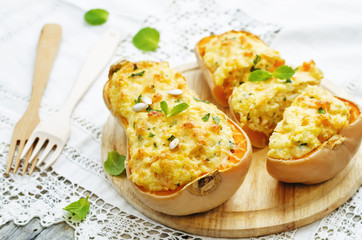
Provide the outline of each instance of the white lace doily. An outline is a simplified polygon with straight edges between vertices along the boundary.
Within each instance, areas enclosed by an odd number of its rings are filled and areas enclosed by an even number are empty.
[[[110,187],[101,162],[100,145],[103,125],[108,114],[101,99],[101,90],[107,73],[101,82],[97,82],[74,113],[71,121],[73,134],[53,169],[47,171],[36,169],[32,175],[21,176],[20,172],[6,176],[5,172],[8,150],[13,128],[28,104],[30,95],[26,90],[18,88],[7,79],[0,79],[0,222],[0,226],[10,221],[20,225],[24,225],[37,216],[44,227],[64,221],[74,228],[76,239],[117,239],[121,238],[142,239],[202,239],[202,237],[184,233],[161,225],[137,213],[129,207],[123,209],[124,203],[119,204],[117,199],[112,202],[106,200]],[[165,15],[156,15],[144,16],[135,26],[139,29],[148,25],[159,30],[161,35],[160,48],[155,52],[143,53],[132,46],[132,33],[127,34],[117,50],[115,60],[122,58],[133,60],[148,59],[160,61],[170,61],[172,65],[195,61],[193,50],[196,43],[199,39],[212,33],[220,33],[233,29],[250,31],[258,35],[269,44],[280,30],[278,26],[257,21],[251,18],[240,9],[224,10],[220,2],[203,0],[199,1],[186,0],[170,2]],[[42,25],[43,21],[63,16],[67,12],[72,12],[82,16],[72,21],[81,21],[85,10],[83,1],[29,0],[13,0],[10,9],[0,9],[0,14],[8,20],[6,24],[12,22],[12,26],[5,26],[0,32],[0,46],[5,50],[6,46],[21,36],[22,32],[34,25]],[[361,236],[362,192],[358,191],[348,202],[321,221],[314,234],[315,239],[356,239]],[[61,208],[85,195],[90,195],[91,208],[85,221],[78,222],[68,216]],[[50,86],[43,98],[40,116],[52,114],[60,107],[51,99],[55,92]],[[67,174],[67,167],[74,172],[83,171],[103,185],[105,189],[94,188],[86,181],[78,176]],[[297,230],[287,232],[253,239],[293,239]],[[125,16],[115,12],[115,19],[121,19]],[[62,83],[56,74],[51,80]],[[88,102],[93,108],[88,110],[84,102]],[[18,14],[22,14],[22,21],[16,21]],[[33,9],[38,17],[34,17]]]

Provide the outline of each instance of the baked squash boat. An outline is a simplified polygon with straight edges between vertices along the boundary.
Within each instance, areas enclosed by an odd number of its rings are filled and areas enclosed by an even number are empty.
[[[247,32],[241,32],[231,31],[220,35],[215,35],[204,38],[197,45],[195,50],[198,62],[209,85],[216,101],[224,106],[229,106],[234,119],[243,129],[249,137],[253,146],[260,148],[267,146],[268,140],[276,125],[282,118],[284,110],[308,85],[318,85],[323,77],[323,73],[316,67],[313,61],[307,62],[293,70],[294,74],[290,77],[286,79],[282,79],[272,76],[267,80],[254,82],[249,80],[250,75],[260,70],[270,74],[276,71],[279,67],[284,66],[285,62],[279,55],[279,53],[271,48],[255,35]]]
[[[317,86],[308,86],[305,91],[294,100],[290,107],[286,108],[283,118],[278,124],[270,138],[269,149],[267,156],[267,169],[270,175],[281,181],[291,183],[300,183],[311,184],[323,182],[337,175],[350,161],[358,150],[361,142],[362,134],[362,120],[360,108],[352,102],[345,99],[335,97],[329,92]]]
[[[122,61],[111,66],[108,82],[104,85],[104,102],[118,122],[126,131],[128,138],[128,151],[125,164],[128,179],[138,198],[152,209],[171,215],[184,215],[206,211],[221,204],[233,195],[242,183],[249,168],[252,156],[252,150],[250,142],[243,130],[239,127],[214,105],[206,101],[200,100],[194,91],[187,86],[185,78],[178,72],[171,69],[168,64],[148,61],[134,62]]]

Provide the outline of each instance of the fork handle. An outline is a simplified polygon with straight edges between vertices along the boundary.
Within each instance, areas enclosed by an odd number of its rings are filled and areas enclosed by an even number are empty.
[[[73,110],[79,101],[97,78],[102,71],[113,55],[119,43],[121,37],[120,33],[112,30],[109,30],[103,34],[98,41],[94,46],[86,60],[81,70],[70,94],[68,98],[65,103],[59,111],[66,115],[70,116]]]
[[[58,51],[62,36],[62,30],[60,25],[56,24],[45,24],[42,29],[39,40],[37,51],[35,67],[34,71],[33,80],[32,92],[30,102],[28,107],[28,111],[37,111],[39,107],[41,100],[43,94],[54,62]]]

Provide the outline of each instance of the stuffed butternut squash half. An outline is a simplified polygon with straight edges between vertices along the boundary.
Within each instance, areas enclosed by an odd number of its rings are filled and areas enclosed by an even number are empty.
[[[283,118],[278,124],[270,138],[269,149],[267,156],[267,169],[270,175],[283,182],[312,184],[323,182],[337,175],[351,160],[359,148],[362,136],[362,124],[361,111],[357,105],[347,100],[335,97],[329,92],[317,86],[308,86],[305,91],[294,100],[290,107],[285,110]]]
[[[216,35],[204,38],[196,45],[196,55],[204,75],[207,80],[216,100],[221,104],[230,108],[233,118],[243,129],[248,135],[253,146],[260,148],[267,146],[268,140],[276,125],[282,118],[284,110],[308,85],[318,85],[323,76],[322,72],[316,67],[313,61],[303,63],[303,65],[294,69],[288,66],[284,65],[285,61],[279,56],[278,52],[268,46],[256,36],[246,32],[240,32],[232,31],[220,35]]]
[[[242,183],[250,165],[252,154],[251,144],[243,130],[239,127],[214,105],[202,100],[187,86],[185,78],[179,73],[169,68],[168,63],[161,63],[148,61],[134,62],[122,61],[111,66],[109,74],[109,79],[104,88],[104,101],[111,112],[125,130],[128,137],[128,152],[125,165],[128,179],[138,198],[151,208],[157,211],[172,215],[184,215],[206,211],[221,204],[233,195]]]

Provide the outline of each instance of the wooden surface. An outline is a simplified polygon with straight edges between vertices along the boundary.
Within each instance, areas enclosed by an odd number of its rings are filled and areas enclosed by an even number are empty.
[[[41,226],[39,218],[33,218],[29,223],[24,226],[16,226],[13,222],[9,222],[0,227],[0,239],[3,240],[50,240],[48,239],[55,240],[69,240],[74,239],[74,229],[64,222],[57,224],[51,226],[46,228]]]
[[[271,177],[266,171],[265,158],[268,148],[263,149],[254,149],[252,164],[244,182],[234,196],[222,205],[208,212],[180,217],[171,216],[154,211],[138,200],[129,184],[125,174],[115,177],[108,176],[116,190],[135,208],[147,216],[167,226],[187,232],[206,236],[219,237],[247,237],[265,235],[284,231],[303,226],[320,219],[331,212],[350,198],[362,183],[362,147],[355,157],[345,169],[333,179],[323,183],[309,186],[298,184],[288,184],[279,182]],[[108,151],[115,150],[126,156],[127,147],[126,134],[111,116],[105,125],[102,142],[102,160],[106,160]],[[195,90],[201,98],[213,102],[209,88],[202,78],[199,69],[187,68],[182,71],[187,78],[189,86]],[[228,109],[220,108],[227,113]]]

